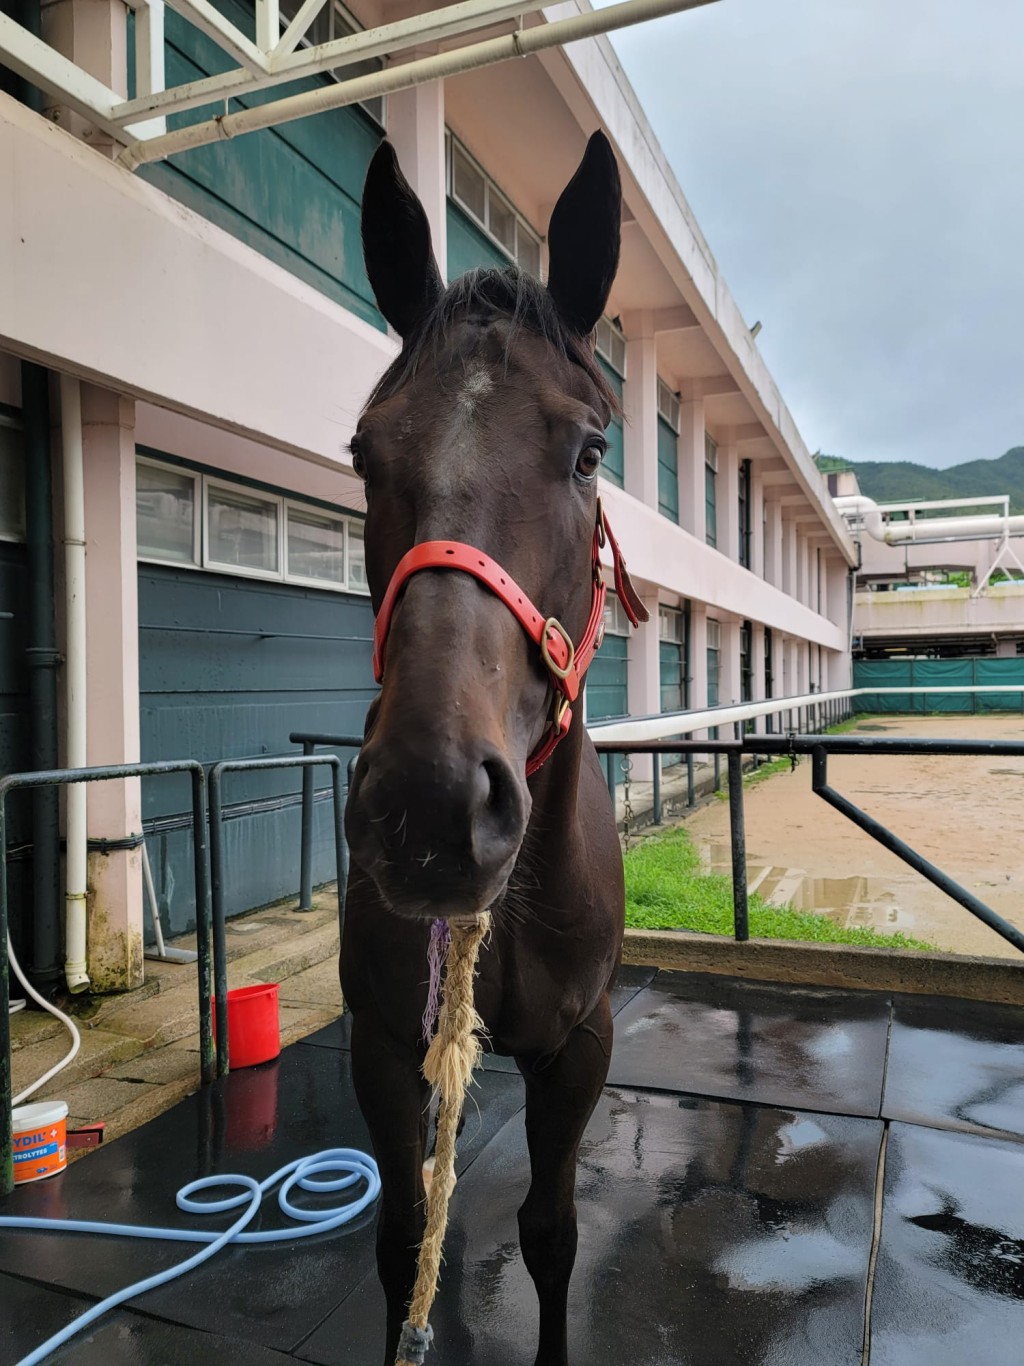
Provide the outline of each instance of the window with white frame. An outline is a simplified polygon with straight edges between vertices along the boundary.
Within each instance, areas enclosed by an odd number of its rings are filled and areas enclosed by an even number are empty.
[[[483,169],[450,132],[447,138],[448,162],[448,193],[502,249],[505,253],[527,273],[539,277],[541,268],[541,239]]]
[[[138,559],[358,593],[367,593],[362,520],[332,513],[313,504],[237,484],[228,480],[141,457],[137,458],[137,551]]]
[[[678,396],[665,381],[658,377],[658,414],[678,435],[680,424],[680,401]]]
[[[0,540],[23,541],[26,533],[24,495],[24,450],[21,422],[17,416],[0,406]]]
[[[716,619],[708,618],[706,624],[707,630],[706,653],[707,687],[707,698],[708,706],[713,707],[719,705],[720,671],[720,624]],[[717,728],[712,734],[717,735]]]
[[[613,320],[603,316],[596,325],[595,334],[596,349],[598,354],[603,357],[617,374],[624,378],[626,374],[626,340],[621,330]]]
[[[309,26],[298,47],[308,47],[329,42],[361,32],[363,28],[338,0],[327,0]],[[350,63],[325,73],[337,82],[383,70],[384,64],[380,57]],[[360,102],[359,106],[383,128],[385,125],[385,98],[381,96]],[[280,26],[283,33],[298,12],[303,0],[280,0],[279,7]]]
[[[604,610],[604,631],[606,635],[627,636],[631,630],[631,624],[619,599],[614,593],[609,593],[606,598]]]
[[[659,633],[659,640],[680,644],[684,643],[684,613],[678,609],[660,605],[658,609]]]
[[[706,431],[705,434],[705,491],[706,543],[713,547],[717,547],[717,486],[718,452],[717,444]]]

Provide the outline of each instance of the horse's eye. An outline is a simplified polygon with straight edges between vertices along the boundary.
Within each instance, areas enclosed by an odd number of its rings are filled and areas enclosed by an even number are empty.
[[[604,452],[601,446],[592,444],[585,447],[577,458],[576,467],[576,473],[582,477],[588,479],[594,478],[602,462]]]
[[[365,481],[367,476],[366,462],[365,457],[358,443],[353,439],[350,445],[350,450],[353,470],[357,477]]]

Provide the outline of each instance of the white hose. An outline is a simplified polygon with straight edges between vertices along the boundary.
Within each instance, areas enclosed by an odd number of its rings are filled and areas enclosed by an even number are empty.
[[[8,935],[8,956],[10,965],[22,987],[31,998],[46,1011],[59,1020],[68,1030],[72,1038],[72,1045],[65,1057],[52,1067],[34,1083],[19,1094],[14,1096],[12,1104],[17,1105],[33,1094],[71,1062],[79,1052],[81,1040],[79,1032],[73,1020],[54,1006],[35,990],[22,972]]]

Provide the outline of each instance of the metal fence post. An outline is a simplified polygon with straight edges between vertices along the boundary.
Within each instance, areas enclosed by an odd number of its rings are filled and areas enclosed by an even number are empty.
[[[191,771],[193,815],[193,847],[196,911],[197,975],[199,998],[200,1067],[202,1084],[206,1085],[214,1079],[217,1069],[210,1004],[212,992],[211,951],[212,941],[212,901],[207,848],[207,828],[208,822],[205,773],[200,764]],[[218,1022],[219,1033],[218,1044],[224,1048],[225,1070],[227,1057],[226,984],[225,989],[217,993],[218,1009],[223,998],[224,1020]]]
[[[749,937],[748,905],[742,772],[742,749],[729,750],[727,758],[729,783],[730,831],[732,870],[734,922],[734,935],[737,941],[747,941]]]
[[[230,1071],[229,1056],[226,944],[223,863],[223,817],[221,797],[222,765],[217,764],[211,770],[209,776],[209,820],[212,920],[213,966],[216,1026],[216,1069],[218,1077],[225,1075]]]
[[[663,817],[662,812],[661,773],[661,756],[656,754],[653,758],[654,763],[653,772],[653,790],[652,794],[653,808],[653,824],[658,825],[662,824]]]
[[[313,907],[312,898],[313,876],[313,832],[315,789],[315,775],[312,767],[305,767],[302,773],[300,874],[299,903],[297,909],[301,911],[310,911]],[[303,756],[313,755],[315,747],[314,743],[308,740],[303,742]]]
[[[694,757],[692,752],[688,752],[686,756],[687,780],[687,806],[692,809],[695,804],[695,782]]]

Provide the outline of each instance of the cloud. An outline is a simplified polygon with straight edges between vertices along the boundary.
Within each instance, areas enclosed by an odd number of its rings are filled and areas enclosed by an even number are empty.
[[[759,344],[809,445],[857,459],[909,459],[938,466],[994,455],[1024,441],[1024,25],[1022,0],[771,0],[723,0],[710,6],[613,34],[615,46],[745,318],[764,322]]]

